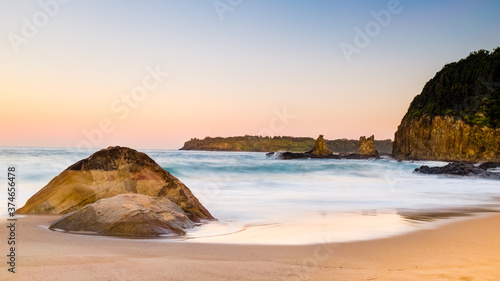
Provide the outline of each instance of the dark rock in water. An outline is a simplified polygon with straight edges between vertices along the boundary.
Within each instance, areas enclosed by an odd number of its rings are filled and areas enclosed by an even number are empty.
[[[287,160],[292,159],[306,159],[310,158],[323,159],[340,159],[340,156],[333,154],[332,151],[327,148],[323,135],[320,135],[314,144],[313,149],[307,152],[302,153],[288,152],[279,153],[273,154],[275,153],[271,153],[265,154],[269,156],[276,155],[276,159],[283,159]]]
[[[341,156],[341,159],[359,159],[361,160],[366,159],[371,159],[373,158],[378,159],[380,158],[377,153],[377,155],[369,155],[363,154],[354,153],[350,154]]]
[[[485,170],[492,169],[499,167],[500,167],[500,162],[487,162],[480,164],[478,167]]]
[[[316,159],[341,159],[340,155],[332,154],[321,156],[316,155],[308,152],[304,153],[282,152],[284,153],[277,153],[276,156],[277,159],[289,160],[292,159],[307,159],[311,158]]]
[[[154,197],[164,197],[169,199],[179,206],[191,220],[197,222],[203,219],[209,220],[214,219],[188,188],[178,179],[165,170],[147,155],[130,148],[116,146],[101,150],[74,164],[53,179],[44,187],[29,199],[24,207],[20,208],[16,213],[21,214],[64,214],[78,210],[103,198],[107,198],[126,193],[133,193],[142,194]]]
[[[332,154],[324,156],[319,156],[308,152],[304,153],[282,152],[284,153],[277,153],[269,154],[269,156],[276,155],[276,158],[279,159],[287,160],[294,159],[356,159],[360,160],[373,159],[373,158],[377,159],[379,158],[374,156],[368,155],[357,154],[355,153],[346,155]]]
[[[165,197],[155,197],[139,194],[122,194],[110,198],[106,198],[85,206],[81,209],[67,214],[50,225],[49,229],[56,230],[61,230],[79,233],[90,233],[102,235],[136,236],[181,235],[185,234],[184,229],[192,228],[195,224],[179,206]]]
[[[477,167],[473,164],[464,162],[453,162],[455,163],[450,163],[442,167],[430,167],[425,165],[415,169],[414,172],[426,174],[445,174],[463,176],[475,176],[483,178],[500,179],[500,173],[495,173],[489,172],[484,169]]]
[[[311,153],[305,152],[307,153],[301,153],[287,152],[283,152],[281,153],[277,153],[276,156],[277,159],[289,160],[290,159],[302,159],[313,158],[317,157],[317,156]]]

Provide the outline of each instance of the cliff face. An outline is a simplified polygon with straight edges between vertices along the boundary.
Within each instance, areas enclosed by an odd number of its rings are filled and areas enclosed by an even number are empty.
[[[500,161],[500,47],[492,53],[483,50],[472,53],[466,58],[454,63],[448,64],[432,79],[425,85],[421,94],[415,97],[397,130],[393,144],[393,156],[398,159],[411,159],[455,161]]]
[[[403,120],[395,135],[393,157],[400,159],[419,159],[453,161],[500,161],[500,129],[496,129],[467,124],[463,121],[449,116],[443,117],[438,116],[433,118],[429,117],[423,117],[419,120]]]

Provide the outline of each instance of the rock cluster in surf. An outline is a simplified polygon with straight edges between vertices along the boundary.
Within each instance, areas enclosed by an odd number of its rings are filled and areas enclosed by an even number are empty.
[[[361,151],[367,154],[356,153],[346,154],[335,154],[327,148],[323,135],[320,135],[314,144],[313,149],[307,152],[301,153],[290,152],[276,153],[275,152],[267,153],[268,156],[273,156],[279,159],[289,160],[290,159],[307,159],[311,158],[318,159],[362,159],[379,158],[378,153],[374,147],[374,135],[367,139],[364,137],[360,137],[360,143],[358,147],[358,151]]]
[[[495,179],[500,179],[500,173],[487,171],[490,168],[495,168],[500,166],[500,163],[488,162],[477,166],[471,163],[459,162],[454,162],[446,165],[442,167],[430,167],[425,165],[415,169],[414,172],[418,173],[427,174],[443,174],[459,176],[470,176],[482,178]]]

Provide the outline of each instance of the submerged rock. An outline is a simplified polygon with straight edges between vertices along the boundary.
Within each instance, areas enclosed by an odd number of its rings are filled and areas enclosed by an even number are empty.
[[[499,167],[500,167],[500,162],[483,162],[485,163],[481,163],[478,167],[482,169],[488,170],[489,169],[493,169]]]
[[[381,158],[377,155],[368,155],[356,153],[351,153],[353,154],[343,155],[339,158],[344,159],[357,159],[361,160],[366,159],[373,159],[373,158],[377,159]]]
[[[66,214],[80,209],[103,198],[108,198],[127,193],[134,193],[157,197],[164,197],[169,199],[180,207],[192,221],[197,222],[203,219],[214,219],[188,188],[178,179],[165,170],[147,155],[130,148],[116,146],[101,150],[82,160],[72,165],[53,179],[44,187],[29,199],[24,207],[20,208],[16,213],[21,214]]]
[[[138,194],[122,194],[110,198],[106,198],[85,206],[81,209],[67,214],[50,225],[49,229],[54,230],[61,230],[80,233],[84,232],[102,235],[137,236],[180,235],[185,234],[184,229],[192,228],[194,224],[180,207],[165,197],[154,197]]]
[[[444,174],[462,176],[474,176],[483,178],[496,179],[500,179],[500,173],[489,172],[485,169],[480,167],[476,167],[473,163],[457,162],[453,162],[455,163],[450,163],[442,167],[430,167],[425,165],[415,169],[414,172],[418,173],[429,174]]]
[[[309,152],[301,153],[285,152],[281,152],[283,153],[276,153],[274,154],[277,160],[278,159],[288,160],[293,159],[310,159],[308,158],[317,159],[341,159],[341,156],[337,154],[331,154],[319,156]]]

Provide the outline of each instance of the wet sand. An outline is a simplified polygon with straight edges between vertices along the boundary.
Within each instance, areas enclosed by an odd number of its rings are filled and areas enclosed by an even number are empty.
[[[8,253],[6,220],[2,218],[0,254],[4,257],[0,271],[0,280],[463,280],[500,280],[500,214],[490,214],[482,217],[471,217],[459,221],[447,223],[435,229],[428,229],[388,238],[365,241],[341,243],[330,243],[300,246],[268,246],[169,242],[157,240],[129,239],[69,234],[51,231],[42,227],[58,216],[27,216],[18,219],[16,241],[17,259],[16,274],[8,273],[5,261]]]

